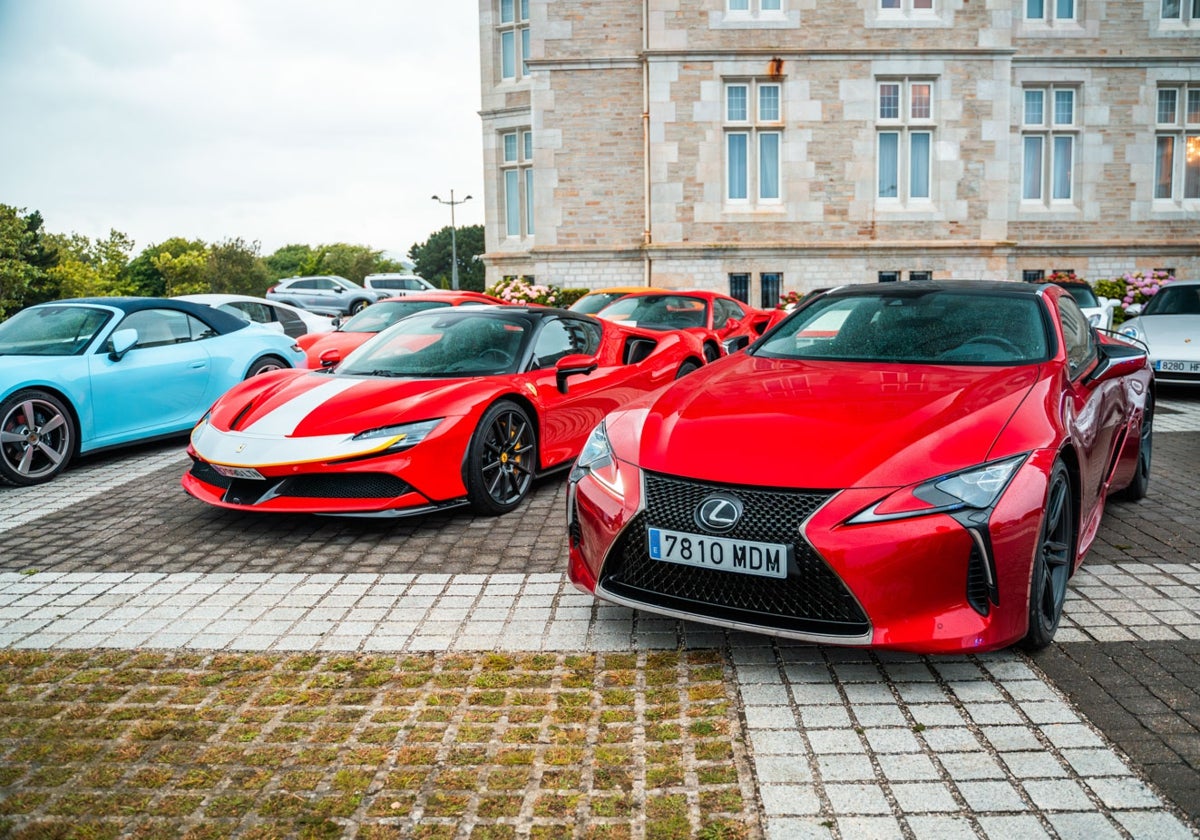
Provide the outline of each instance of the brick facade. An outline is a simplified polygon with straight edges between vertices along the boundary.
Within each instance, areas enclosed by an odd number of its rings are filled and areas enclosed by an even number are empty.
[[[801,291],[843,283],[876,281],[880,272],[932,271],[933,276],[1020,279],[1023,270],[1068,268],[1089,279],[1170,266],[1182,277],[1200,277],[1200,199],[1155,200],[1156,105],[1160,85],[1200,86],[1200,21],[1162,21],[1160,0],[1076,0],[1071,20],[1025,21],[1025,0],[933,0],[933,10],[883,10],[881,0],[782,0],[782,11],[727,11],[726,0],[662,0],[604,4],[579,0],[513,0],[513,14],[503,16],[501,0],[480,0],[483,140],[486,192],[487,282],[521,273],[564,287],[648,284],[727,290],[731,272],[750,274],[750,301],[757,304],[760,273],[782,272],[784,289]],[[766,128],[779,133],[779,198],[727,199],[727,134],[726,89],[732,83],[779,85],[780,119]],[[878,199],[879,162],[881,82],[930,84],[932,120],[911,128],[930,137],[927,199]],[[1023,90],[1045,88],[1050,109],[1055,89],[1074,92],[1069,201],[1023,201]],[[508,234],[504,175],[502,134],[532,131],[533,233]],[[500,32],[527,28],[528,63],[504,79]]]

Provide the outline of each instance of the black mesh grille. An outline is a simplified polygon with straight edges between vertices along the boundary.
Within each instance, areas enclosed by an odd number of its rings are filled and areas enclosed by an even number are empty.
[[[967,601],[979,614],[987,616],[990,610],[989,601],[989,589],[984,565],[985,560],[977,545],[973,545],[968,561],[967,576]]]
[[[220,474],[207,463],[200,461],[193,461],[192,467],[190,473],[197,479],[210,485],[224,489],[228,489],[231,483],[231,479]]]
[[[391,498],[406,494],[411,488],[404,482],[391,474],[353,473],[322,473],[296,476],[283,481],[275,495],[310,498]]]
[[[650,605],[787,631],[840,636],[861,636],[871,629],[868,620],[841,580],[800,536],[800,525],[833,494],[826,491],[801,491],[722,486],[646,473],[646,507],[621,535],[602,571],[600,584],[611,593]],[[702,532],[694,519],[694,510],[705,497],[719,490],[735,495],[744,503],[744,514],[736,526],[722,537],[792,545],[793,552],[786,579],[765,578],[651,560],[647,548],[647,528],[651,526],[692,533]]]

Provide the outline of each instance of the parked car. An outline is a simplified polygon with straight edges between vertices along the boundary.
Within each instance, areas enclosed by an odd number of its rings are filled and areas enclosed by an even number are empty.
[[[1119,302],[1114,299],[1098,296],[1090,284],[1083,280],[1051,280],[1052,283],[1068,290],[1085,314],[1092,325],[1098,328],[1107,330],[1112,328],[1114,311]]]
[[[772,313],[752,308],[727,295],[711,291],[668,291],[643,289],[623,296],[598,311],[598,317],[645,329],[660,330],[684,329],[694,334],[704,343],[706,359],[711,361],[732,350],[749,343],[758,337],[772,321]]]
[[[403,318],[421,311],[450,306],[476,306],[504,304],[502,300],[480,293],[469,291],[452,292],[438,291],[384,300],[359,313],[340,325],[332,332],[302,337],[297,341],[306,354],[308,368],[315,369],[335,365],[372,337]]]
[[[1068,291],[1052,285],[941,281],[844,286],[804,305],[753,346],[614,412],[593,430],[568,480],[569,578],[581,589],[607,601],[673,617],[821,643],[929,652],[984,651],[1019,642],[1031,650],[1049,645],[1060,621],[1069,578],[1082,562],[1094,538],[1107,498],[1119,491],[1134,500],[1146,495],[1150,474],[1155,380],[1144,349],[1094,331]]]
[[[389,292],[367,289],[339,276],[325,276],[295,277],[279,281],[267,290],[265,298],[316,312],[335,316],[357,314],[360,310],[373,303],[390,296]]]
[[[1126,314],[1135,316],[1121,325],[1120,334],[1147,345],[1158,382],[1193,385],[1200,384],[1200,281],[1176,281],[1160,288],[1146,304],[1134,304],[1126,308]]]
[[[213,308],[180,300],[156,298],[100,298],[67,300],[25,308],[0,324],[0,483],[22,486],[47,482],[62,472],[76,455],[188,431],[218,396],[237,382],[267,371],[303,365],[304,354],[291,339]]]
[[[438,288],[424,279],[414,274],[390,273],[367,274],[363,282],[364,287],[372,290],[389,292],[389,296],[398,296],[439,290]]]
[[[512,510],[525,498],[535,477],[571,464],[592,427],[605,413],[700,367],[703,349],[693,335],[629,329],[559,309],[520,306],[456,307],[413,314],[368,341],[334,370],[278,373],[235,388],[219,400],[193,431],[189,452],[194,464],[181,481],[186,492],[211,505],[252,511],[404,516],[468,504],[483,514],[499,514]]]
[[[583,314],[594,315],[611,303],[629,294],[647,291],[668,291],[654,289],[644,286],[633,286],[629,287],[611,287],[594,290],[589,292],[570,305],[569,310]]]
[[[189,301],[216,308],[247,321],[259,324],[294,338],[308,334],[330,332],[334,327],[333,319],[286,304],[257,297],[231,294],[195,294],[178,296],[174,299]]]

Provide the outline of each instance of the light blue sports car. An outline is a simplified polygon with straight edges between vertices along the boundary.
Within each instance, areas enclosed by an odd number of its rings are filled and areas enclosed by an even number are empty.
[[[236,383],[255,374],[286,367],[304,367],[305,355],[294,340],[209,307],[169,298],[91,298],[60,301],[28,307],[0,324],[0,484],[23,486],[49,481],[64,469],[75,455],[188,431],[219,396]]]

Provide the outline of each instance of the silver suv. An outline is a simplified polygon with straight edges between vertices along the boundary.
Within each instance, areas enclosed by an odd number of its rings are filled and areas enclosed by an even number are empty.
[[[385,291],[392,296],[401,296],[414,293],[420,293],[439,290],[425,279],[413,274],[387,273],[368,274],[364,280],[364,286],[369,289],[380,291]]]
[[[334,275],[295,277],[282,280],[267,290],[265,298],[316,312],[331,315],[353,315],[372,303],[389,296],[389,292],[364,288],[342,277]]]

